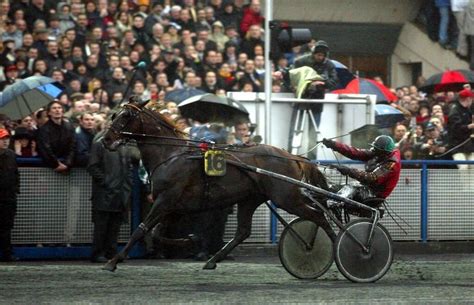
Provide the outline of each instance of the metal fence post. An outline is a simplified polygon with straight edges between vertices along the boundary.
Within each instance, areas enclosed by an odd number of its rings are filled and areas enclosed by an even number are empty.
[[[138,173],[138,169],[134,167],[133,174],[133,181],[131,199],[131,221],[130,219],[131,224],[130,228],[131,230],[130,234],[132,234],[134,230],[138,227],[141,221],[141,182]],[[141,243],[136,244],[130,252],[129,256],[135,258],[143,257],[145,253],[145,249]]]
[[[276,244],[277,242],[277,228],[278,222],[276,217],[269,209],[270,217],[270,239],[272,244]],[[276,209],[277,208],[275,204],[272,202],[269,203]]]
[[[422,162],[421,177],[421,205],[420,226],[421,238],[422,242],[427,242],[428,236],[428,168],[426,162]]]

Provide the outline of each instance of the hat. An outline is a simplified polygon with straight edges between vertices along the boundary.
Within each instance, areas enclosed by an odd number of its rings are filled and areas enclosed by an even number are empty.
[[[5,69],[6,72],[14,71],[18,71],[17,66],[12,64],[12,65],[7,66]]]
[[[215,21],[212,25],[213,27],[217,27],[215,26],[219,27],[224,28],[224,27],[221,21]]]
[[[426,122],[424,125],[424,129],[425,131],[430,130],[432,130],[436,128],[436,125],[431,122]]]
[[[57,14],[54,14],[50,15],[49,21],[60,21],[59,15]]]
[[[72,102],[84,99],[84,94],[83,94],[79,92],[75,92],[77,93],[73,93],[70,97]]]
[[[138,0],[137,3],[138,6],[148,6],[150,5],[150,1],[148,0]]]
[[[13,137],[15,140],[20,139],[32,139],[32,134],[24,127],[19,127],[15,129]]]
[[[6,38],[2,41],[3,43],[4,44],[5,44],[9,42],[14,42],[16,41],[12,38]]]
[[[326,54],[329,52],[329,48],[328,44],[324,41],[322,40],[318,40],[320,41],[317,41],[312,51],[313,54],[318,53],[322,53]]]
[[[170,22],[169,26],[172,27],[176,28],[179,32],[182,28],[180,25],[174,22]]]
[[[235,24],[231,23],[227,25],[226,24],[225,29],[226,31],[232,29],[236,30],[237,28],[237,26]]]
[[[463,89],[463,90],[459,92],[459,97],[462,98],[474,97],[474,93],[469,89]]]
[[[4,128],[0,128],[0,139],[7,138],[11,137],[10,136],[9,132]]]

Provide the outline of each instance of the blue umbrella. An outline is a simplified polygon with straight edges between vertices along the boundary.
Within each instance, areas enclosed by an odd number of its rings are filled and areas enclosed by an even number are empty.
[[[51,78],[42,76],[34,76],[21,80],[20,80],[9,86],[0,94],[0,112],[8,116],[12,119],[20,119],[32,113],[57,98],[64,88],[63,86]]]
[[[331,60],[332,62],[335,66],[337,74],[339,81],[339,83],[336,89],[341,89],[346,87],[349,82],[355,78],[355,76],[351,73],[347,67],[338,61],[334,60]]]
[[[173,91],[167,93],[165,97],[165,100],[170,101],[172,101],[178,104],[187,99],[194,96],[205,94],[206,92],[202,90],[191,88],[186,88],[184,89],[173,90]]]
[[[381,128],[387,128],[392,127],[397,123],[405,120],[405,117],[403,113],[399,110],[389,105],[381,104],[377,104],[375,107],[375,123]]]

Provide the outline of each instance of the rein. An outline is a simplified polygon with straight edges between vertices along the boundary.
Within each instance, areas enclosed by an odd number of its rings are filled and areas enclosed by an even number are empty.
[[[195,140],[184,138],[179,138],[178,134],[185,134],[170,125],[156,117],[154,113],[130,103],[125,105],[122,107],[132,109],[134,114],[118,130],[111,127],[113,131],[123,136],[131,138],[138,138],[151,139],[151,141],[136,141],[139,143],[153,145],[162,145],[180,147],[184,147],[192,149],[172,156],[159,164],[152,170],[155,171],[160,166],[177,156],[199,150],[204,151],[211,149],[227,152],[232,152],[252,155],[256,156],[269,157],[277,159],[288,160],[316,165],[321,165],[318,163],[313,162],[301,156],[289,157],[285,157],[266,154],[259,154],[246,151],[232,144],[218,144],[201,140]],[[122,131],[132,120],[138,117],[140,121],[141,129],[143,132],[145,123],[139,113],[143,113],[151,118],[161,126],[175,133],[177,137],[153,135],[142,133],[138,133]],[[158,140],[167,140],[176,141],[182,143],[164,143]],[[237,158],[233,154],[227,154]],[[160,127],[157,127],[159,132]]]

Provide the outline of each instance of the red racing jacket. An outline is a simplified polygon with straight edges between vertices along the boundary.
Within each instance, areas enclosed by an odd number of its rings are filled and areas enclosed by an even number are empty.
[[[398,183],[401,167],[401,159],[400,152],[397,148],[387,156],[377,157],[373,151],[365,149],[359,149],[339,142],[335,142],[334,150],[353,160],[358,160],[366,162],[365,167],[365,171],[352,168],[351,167],[348,176],[357,180],[371,189],[377,197],[386,198],[389,196]]]

